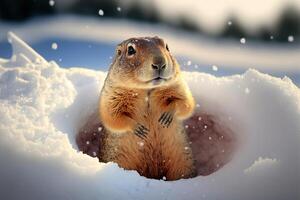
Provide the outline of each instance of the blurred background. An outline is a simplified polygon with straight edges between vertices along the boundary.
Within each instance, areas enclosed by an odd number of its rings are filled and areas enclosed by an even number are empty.
[[[39,53],[48,60],[53,60],[63,67],[82,67],[100,70],[107,70],[113,56],[115,46],[123,40],[133,36],[152,36],[157,35],[164,38],[169,44],[171,51],[178,59],[184,70],[205,72],[220,76],[243,73],[249,68],[254,68],[260,71],[281,77],[288,75],[299,87],[300,83],[300,0],[229,0],[225,1],[215,0],[187,0],[183,1],[163,0],[0,0],[0,57],[8,59],[11,55],[11,48],[6,38],[7,32],[12,31],[16,33]]]

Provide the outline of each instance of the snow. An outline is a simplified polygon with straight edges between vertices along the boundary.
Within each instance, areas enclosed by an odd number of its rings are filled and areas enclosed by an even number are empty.
[[[99,9],[98,13],[101,17],[102,16],[104,15],[104,11],[101,9]]]
[[[53,0],[49,0],[49,4],[50,6],[54,6],[55,5],[55,1]]]
[[[294,36],[290,35],[289,37],[288,35],[288,42],[294,42]]]
[[[183,76],[192,90],[194,96],[202,111],[217,116],[220,122],[230,127],[238,136],[239,146],[232,161],[213,174],[208,176],[170,182],[162,180],[152,180],[139,176],[137,172],[123,170],[113,163],[99,163],[97,159],[78,152],[75,140],[76,134],[85,121],[97,107],[99,93],[106,75],[106,72],[75,68],[65,69],[61,68],[53,61],[48,62],[14,34],[9,32],[9,40],[13,48],[13,57],[9,60],[0,59],[0,157],[1,163],[0,178],[0,199],[187,199],[220,199],[224,200],[283,199],[300,199],[299,191],[300,177],[299,173],[300,161],[300,91],[288,77],[281,79],[250,69],[242,75],[237,75],[219,78],[209,74],[196,72],[183,72]],[[250,95],[245,95],[245,87],[251,91]]]
[[[246,39],[245,38],[241,38],[240,41],[240,43],[245,44],[246,43]]]
[[[122,10],[122,8],[118,6],[117,9],[118,12],[121,12]]]
[[[255,171],[259,169],[263,170],[267,170],[273,166],[271,165],[275,165],[278,164],[279,161],[276,159],[269,158],[265,158],[259,157],[257,161],[256,159],[253,164],[248,168],[244,170],[245,173],[249,173],[254,172],[255,174]]]
[[[218,71],[218,67],[215,65],[213,65],[212,68],[213,71]]]
[[[58,48],[58,44],[54,42],[54,43],[51,44],[51,48],[54,50],[56,50]]]

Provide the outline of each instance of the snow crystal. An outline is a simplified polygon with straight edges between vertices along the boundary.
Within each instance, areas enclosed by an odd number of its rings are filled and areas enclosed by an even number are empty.
[[[121,7],[117,7],[117,11],[121,12],[122,8],[121,10]]]
[[[103,128],[102,127],[98,127],[98,132],[101,132]]]
[[[232,25],[232,21],[228,21],[227,23],[229,27],[230,26]]]
[[[240,41],[240,43],[245,44],[246,42],[246,38],[241,38]]]
[[[187,61],[187,65],[189,66],[193,63],[190,61],[191,60]]]
[[[250,93],[250,89],[249,88],[245,88],[245,93],[248,94]]]
[[[289,37],[288,35],[288,42],[294,42],[294,36],[290,35]]]
[[[53,0],[49,0],[49,4],[50,6],[54,6],[55,5],[55,1]]]
[[[54,42],[54,43],[51,44],[51,48],[54,50],[56,50],[58,48],[58,44]]]
[[[104,11],[101,9],[99,9],[98,13],[101,17],[102,16],[104,15]]]
[[[218,67],[215,65],[213,65],[212,68],[213,71],[218,71]]]
[[[273,40],[274,38],[273,34],[272,36],[271,34],[270,39]]]
[[[145,146],[144,145],[144,142],[140,141],[136,143],[141,147]]]

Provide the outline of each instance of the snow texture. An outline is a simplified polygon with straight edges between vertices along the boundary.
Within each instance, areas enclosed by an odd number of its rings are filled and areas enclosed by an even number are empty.
[[[195,72],[183,72],[184,76],[202,110],[218,117],[222,123],[226,123],[237,135],[239,142],[239,146],[233,160],[213,174],[208,176],[199,176],[195,178],[170,182],[162,180],[152,180],[139,176],[137,172],[123,170],[113,163],[99,163],[97,159],[78,152],[75,140],[76,134],[86,119],[96,108],[99,95],[106,73],[102,72],[77,68],[65,69],[60,68],[55,62],[48,62],[12,33],[9,33],[9,40],[13,48],[13,57],[9,60],[0,60],[0,158],[1,162],[0,179],[0,199],[173,199],[189,199],[252,200],[256,199],[267,200],[300,199],[299,189],[300,183],[300,175],[299,170],[300,162],[300,91],[289,78],[276,78],[250,69],[245,74],[218,78],[208,74]]]

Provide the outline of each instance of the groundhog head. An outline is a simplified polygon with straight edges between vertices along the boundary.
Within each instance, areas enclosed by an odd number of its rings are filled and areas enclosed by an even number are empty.
[[[162,38],[156,37],[142,37],[138,38],[131,38],[122,42],[122,43],[117,46],[114,60],[111,66],[110,73],[111,78],[126,87],[143,88],[150,88],[157,87],[169,84],[176,80],[180,73],[179,65],[175,59],[171,54],[168,46]]]

